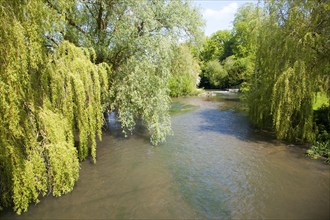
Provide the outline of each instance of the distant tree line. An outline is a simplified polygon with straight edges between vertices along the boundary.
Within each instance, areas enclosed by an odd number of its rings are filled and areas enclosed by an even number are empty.
[[[263,17],[263,8],[257,6],[257,5],[251,3],[243,5],[236,14],[233,23],[233,27],[232,31],[226,30],[219,30],[206,39],[198,54],[198,56],[201,62],[202,70],[200,87],[207,88],[211,88],[224,89],[234,87],[244,87],[245,84],[254,71],[257,43],[257,37]]]

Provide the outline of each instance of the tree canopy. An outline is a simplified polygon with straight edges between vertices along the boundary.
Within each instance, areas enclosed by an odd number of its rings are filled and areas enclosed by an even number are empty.
[[[131,0],[129,1],[84,1],[75,5],[69,18],[69,33],[68,38],[82,46],[95,48],[96,54],[96,62],[107,62],[112,68],[112,73],[109,82],[110,89],[109,98],[104,104],[112,111],[116,111],[125,133],[130,133],[134,128],[136,119],[141,118],[146,125],[151,134],[151,142],[157,144],[165,140],[165,136],[170,132],[170,117],[168,111],[170,101],[169,98],[168,83],[171,73],[171,65],[172,59],[175,54],[173,49],[177,46],[182,39],[197,41],[202,35],[201,27],[202,23],[200,15],[196,9],[190,7],[186,1],[153,1],[145,0],[137,1]]]
[[[136,119],[142,119],[151,134],[151,142],[158,145],[170,131],[170,119],[168,111],[170,101],[168,85],[175,48],[182,39],[194,41],[201,33],[201,25],[200,14],[185,1],[131,1],[80,1],[54,0],[14,1],[0,0],[0,62],[1,66],[0,71],[0,151],[0,209],[12,206],[18,214],[27,210],[30,202],[38,202],[41,195],[51,193],[55,196],[70,192],[79,176],[79,162],[90,156],[92,161],[96,162],[96,136],[101,137],[101,128],[103,124],[103,112],[107,110],[116,111],[125,133],[133,131]]]
[[[254,70],[256,48],[257,44],[257,38],[259,33],[259,29],[263,16],[263,9],[254,4],[245,4],[240,7],[235,15],[232,31],[226,30],[219,30],[206,39],[199,57],[200,57],[202,64],[201,86],[207,88],[213,88],[224,89],[232,87],[240,87],[244,91],[248,91],[250,87],[249,80]],[[219,66],[216,68],[209,68],[212,67]]]
[[[174,55],[171,62],[171,71],[170,69],[171,74],[169,82],[170,96],[175,97],[187,95],[196,94],[196,89],[200,81],[200,77],[199,76],[200,72],[200,68],[199,64],[198,59],[194,57],[189,46],[184,44],[174,48]]]
[[[103,0],[36,0],[30,1],[0,0],[0,171],[0,210],[11,206],[19,214],[27,210],[31,202],[39,202],[39,197],[48,194],[58,196],[71,191],[79,176],[79,162],[89,157],[95,164],[96,160],[96,138],[102,137],[103,111],[114,111],[126,136],[132,133],[138,120],[143,122],[149,132],[151,144],[156,145],[164,141],[167,135],[171,133],[171,122],[169,113],[170,97],[191,94],[199,82],[199,73],[202,69],[201,86],[216,88],[240,87],[249,108],[249,115],[253,123],[260,128],[274,129],[277,138],[301,143],[314,142],[318,135],[328,142],[325,148],[330,152],[329,129],[330,107],[325,105],[318,109],[312,109],[316,99],[320,96],[330,102],[330,66],[329,23],[330,5],[327,1],[281,0],[266,1],[262,6],[247,4],[239,9],[234,19],[232,31],[219,31],[206,38],[200,53],[196,52],[202,40],[202,21],[200,13],[186,1],[144,0],[107,1]]]
[[[265,4],[265,8],[267,16],[263,22],[260,31],[256,56],[256,67],[252,80],[252,87],[249,97],[250,115],[254,123],[260,127],[274,127],[277,137],[281,139],[287,139],[293,141],[297,140],[310,142],[315,139],[313,123],[313,103],[317,92],[322,91],[330,98],[329,87],[329,64],[328,60],[329,56],[329,21],[328,16],[330,8],[329,3],[321,1],[285,1],[271,1]]]
[[[232,54],[231,47],[231,32],[228,30],[220,30],[211,35],[211,37],[206,37],[203,47],[200,54],[200,58],[203,62],[207,62],[212,60],[216,60],[221,61]]]
[[[1,170],[0,177],[1,191],[0,206],[5,207],[14,204],[14,209],[19,213],[26,211],[30,201],[38,202],[39,194],[44,195],[49,191],[56,196],[71,191],[73,186],[79,175],[79,160],[85,159],[87,155],[91,154],[94,161],[96,156],[95,152],[96,148],[95,135],[101,136],[101,127],[103,123],[101,104],[102,88],[106,90],[107,86],[107,64],[101,64],[97,65],[92,62],[94,58],[92,50],[78,48],[66,41],[61,42],[55,51],[51,39],[62,27],[62,17],[41,1],[34,1],[22,3],[14,1],[1,1],[1,24],[0,35],[2,40],[0,46],[1,55],[0,106],[1,115],[0,142],[1,153],[0,164]],[[70,5],[64,2],[58,2],[64,13]],[[78,148],[73,147],[76,134],[80,141]],[[92,148],[89,154],[88,144]]]
[[[328,120],[330,109],[329,105],[325,105],[318,110],[312,107],[319,98],[325,99],[324,103],[329,103],[330,97],[329,91],[330,79],[329,57],[330,53],[329,36],[330,25],[329,16],[330,4],[325,1],[291,1],[283,0],[277,1],[265,1],[261,6],[250,4],[246,4],[239,8],[233,23],[233,29],[223,45],[213,39],[218,39],[224,31],[218,31],[205,41],[204,48],[200,57],[202,61],[202,86],[224,89],[233,86],[239,86],[241,93],[241,98],[247,103],[251,120],[258,128],[274,130],[277,138],[292,142],[309,143],[315,143],[315,141],[328,141],[324,144],[330,153],[330,131],[328,126],[324,126]],[[226,44],[230,52],[228,57],[223,49]]]

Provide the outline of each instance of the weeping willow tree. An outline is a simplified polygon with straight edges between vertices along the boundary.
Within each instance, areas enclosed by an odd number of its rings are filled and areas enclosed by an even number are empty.
[[[260,29],[256,59],[256,69],[253,77],[252,88],[249,95],[250,115],[254,123],[261,128],[268,127],[273,127],[278,138],[293,141],[309,142],[314,140],[313,115],[313,111],[312,106],[317,92],[321,92],[325,94],[330,98],[330,67],[329,63],[330,51],[329,39],[330,27],[329,15],[330,11],[330,4],[325,1],[286,1],[282,0],[280,1],[270,1],[265,3],[266,15],[267,15]]]
[[[11,0],[0,0],[0,124],[0,209],[12,206],[18,214],[28,209],[29,203],[39,201],[40,196],[51,194],[58,196],[71,191],[79,175],[79,161],[84,160],[90,155],[93,162],[96,162],[96,137],[101,138],[102,114],[107,108],[116,111],[125,133],[133,131],[137,119],[141,118],[151,134],[151,143],[156,144],[164,140],[170,129],[168,83],[170,72],[173,45],[177,45],[179,40],[193,38],[199,33],[200,23],[199,14],[185,1],[113,1],[35,0],[31,1]]]
[[[64,16],[72,6],[73,2],[65,1],[55,1],[60,14],[42,0],[26,1],[14,1],[0,1],[0,101],[0,209],[13,206],[15,211],[19,214],[27,209],[30,202],[38,202],[41,195],[51,194],[58,196],[71,191],[79,175],[79,161],[91,155],[94,162],[96,157],[96,150],[95,135],[101,136],[102,114],[101,99],[106,96],[108,65],[104,64],[94,65],[96,56],[93,50],[79,48],[68,42],[64,41],[59,33],[64,31],[65,20]],[[75,147],[75,140],[79,140],[79,146]]]
[[[107,104],[110,111],[116,112],[124,133],[129,134],[133,131],[137,120],[142,120],[150,132],[152,144],[157,144],[165,140],[166,135],[170,133],[170,118],[168,110],[170,102],[168,84],[171,74],[171,62],[175,54],[172,50],[183,40],[195,41],[201,34],[201,17],[197,10],[191,7],[188,1],[141,0],[113,1],[99,0],[101,1],[79,1],[72,9],[72,14],[66,17],[69,22],[68,31],[65,37],[78,45],[95,48],[96,54],[96,62],[107,62],[112,68],[112,73],[109,80],[110,94]]]

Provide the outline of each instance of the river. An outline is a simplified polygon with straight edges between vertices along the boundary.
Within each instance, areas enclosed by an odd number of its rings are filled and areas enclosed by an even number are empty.
[[[111,129],[98,144],[96,165],[87,160],[81,164],[80,177],[73,191],[67,195],[57,198],[49,196],[45,198],[37,205],[31,205],[28,212],[18,216],[11,212],[1,213],[1,219],[105,219],[113,218],[120,219],[134,218],[171,219],[203,218],[238,219],[272,218],[283,219],[330,219],[330,168],[322,162],[311,160],[305,157],[304,148],[288,145],[277,141],[269,134],[255,131],[250,125],[246,115],[235,110],[239,102],[235,95],[227,94],[220,94],[212,97],[196,97],[176,99],[175,102],[195,106],[191,111],[172,114],[172,126],[174,135],[168,137],[167,142],[156,147],[149,144],[148,139],[140,129],[137,134],[125,139],[121,134],[119,127],[112,116],[110,119]]]

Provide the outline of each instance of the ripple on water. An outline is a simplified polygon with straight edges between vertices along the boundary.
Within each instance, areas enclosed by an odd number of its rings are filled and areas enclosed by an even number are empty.
[[[253,131],[245,115],[233,110],[239,102],[232,96],[206,98],[187,98],[178,100],[198,107],[188,112],[172,116],[172,120],[174,135],[169,137],[167,142],[157,147],[151,146],[142,129],[137,135],[125,139],[121,134],[118,124],[110,115],[111,131],[103,136],[103,141],[98,143],[97,162],[94,166],[88,160],[81,164],[80,178],[72,193],[58,198],[46,197],[36,206],[31,206],[28,212],[19,217],[10,212],[0,214],[2,219],[109,219],[146,218],[157,219],[161,218],[176,219],[198,218],[239,219],[271,218],[284,219],[329,219],[330,185],[330,168],[318,161],[312,161],[305,158],[303,150],[297,147],[289,147],[267,136]]]

